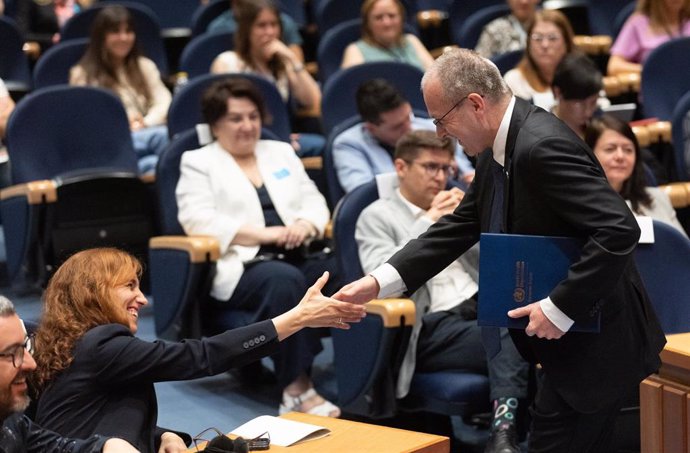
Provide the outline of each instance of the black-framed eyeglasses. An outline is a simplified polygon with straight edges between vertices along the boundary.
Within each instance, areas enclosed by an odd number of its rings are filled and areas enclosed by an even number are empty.
[[[442,125],[442,121],[465,100],[468,98],[469,94],[468,94],[461,99],[457,102],[443,115],[439,118],[437,119],[433,119],[433,124],[438,127]]]
[[[35,334],[31,333],[26,336],[22,344],[17,345],[8,352],[0,353],[0,357],[11,357],[12,364],[15,368],[19,368],[23,365],[24,361],[25,351],[29,352],[29,354],[33,354],[34,350],[34,342]]]
[[[456,170],[454,166],[447,164],[439,164],[430,162],[426,162],[406,161],[409,165],[416,164],[422,167],[425,171],[427,175],[432,178],[436,176],[440,170],[444,172],[445,176],[451,178],[455,176]]]

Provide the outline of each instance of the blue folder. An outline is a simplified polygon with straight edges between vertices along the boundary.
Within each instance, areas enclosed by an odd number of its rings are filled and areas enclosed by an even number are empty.
[[[482,326],[504,327],[520,329],[526,329],[528,317],[514,319],[507,316],[507,311],[544,299],[563,280],[567,278],[569,266],[575,261],[579,259],[584,241],[574,238],[482,233],[480,240],[478,324]],[[569,331],[600,332],[600,314],[584,320],[578,320]]]

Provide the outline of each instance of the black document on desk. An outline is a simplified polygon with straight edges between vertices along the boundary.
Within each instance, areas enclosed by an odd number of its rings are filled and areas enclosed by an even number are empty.
[[[508,317],[507,312],[514,309],[546,298],[558,284],[567,277],[570,265],[580,257],[583,241],[573,238],[483,233],[480,239],[478,325],[522,329],[527,328],[528,316],[516,319]],[[569,331],[592,332],[600,332],[600,313],[590,319],[576,321]]]

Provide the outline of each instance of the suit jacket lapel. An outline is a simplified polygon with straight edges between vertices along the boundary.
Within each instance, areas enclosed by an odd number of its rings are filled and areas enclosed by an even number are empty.
[[[511,232],[510,224],[508,225],[509,214],[511,205],[511,200],[512,186],[511,179],[513,175],[512,160],[514,150],[518,134],[524,123],[531,109],[531,104],[516,96],[516,102],[510,122],[506,143],[504,167],[505,171],[504,199],[503,210],[503,230],[507,233]]]

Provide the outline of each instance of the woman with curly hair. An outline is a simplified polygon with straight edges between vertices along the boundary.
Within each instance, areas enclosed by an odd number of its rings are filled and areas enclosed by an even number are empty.
[[[329,278],[326,273],[309,290],[296,307],[276,317],[200,340],[187,340],[177,343],[144,341],[135,337],[139,312],[148,302],[138,287],[142,267],[135,257],[116,249],[102,248],[82,251],[69,258],[56,272],[49,283],[44,296],[45,308],[36,337],[36,371],[33,377],[33,388],[40,394],[35,421],[47,428],[69,437],[87,437],[93,433],[125,439],[144,453],[185,451],[184,443],[178,435],[156,428],[157,414],[155,382],[183,380],[218,374],[276,352],[279,343],[305,327],[331,327],[347,329],[349,322],[358,322],[364,315],[364,307],[336,301],[321,295],[320,290]]]

